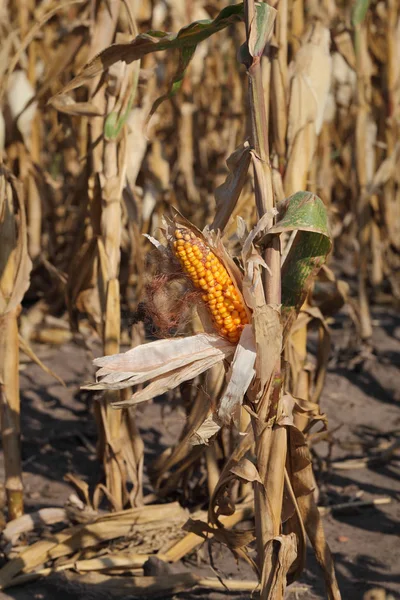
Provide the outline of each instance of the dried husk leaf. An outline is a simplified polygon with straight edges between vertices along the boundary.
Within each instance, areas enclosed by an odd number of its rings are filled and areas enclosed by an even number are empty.
[[[168,339],[160,340],[139,346],[124,353],[95,359],[94,364],[100,368],[96,375],[97,383],[88,385],[85,389],[119,389],[148,381],[196,362],[212,358],[217,362],[231,355],[235,349],[234,345],[220,336],[203,333],[183,338]]]
[[[155,377],[147,387],[134,393],[128,400],[114,400],[112,403],[113,407],[118,408],[133,405],[153,398],[175,388],[182,383],[192,379],[211,368],[220,361],[222,361],[224,357],[217,358],[213,357],[209,357],[204,359],[198,360],[169,373]]]
[[[256,358],[256,347],[253,333],[250,325],[245,325],[239,341],[229,370],[227,376],[227,386],[220,401],[218,412],[219,419],[224,423],[229,423],[232,418],[236,425],[239,429],[240,415],[240,408],[242,404],[244,396],[255,374],[254,365]]]

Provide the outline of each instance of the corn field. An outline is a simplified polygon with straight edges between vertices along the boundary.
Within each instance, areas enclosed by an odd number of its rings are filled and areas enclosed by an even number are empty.
[[[331,354],[331,328],[344,310],[351,323],[351,358],[355,365],[374,354],[374,305],[400,306],[400,6],[397,0],[281,0],[232,2],[228,0],[10,0],[1,5],[0,78],[0,369],[1,433],[4,462],[4,519],[1,545],[0,588],[19,588],[62,572],[67,580],[96,586],[110,597],[188,597],[195,590],[277,600],[303,593],[301,583],[311,546],[328,599],[343,599],[324,527],[324,507],[320,503],[326,465],[314,447],[320,441],[333,445],[334,436],[325,415],[324,386]],[[34,363],[49,379],[73,393],[56,370],[64,347],[81,348],[94,363],[85,380],[75,382],[88,406],[87,427],[96,427],[95,453],[100,475],[89,487],[86,473],[64,473],[74,493],[67,505],[25,511],[23,417],[19,375],[24,365]],[[180,430],[172,445],[159,448],[150,462],[141,419],[143,404],[168,406]],[[211,543],[228,548],[229,561],[248,565],[250,577],[228,578],[213,565]],[[171,567],[208,548],[211,576]],[[388,461],[398,449],[398,436],[385,450]],[[50,348],[51,367],[42,356],[40,348]],[[389,595],[360,596],[366,600],[395,598]]]

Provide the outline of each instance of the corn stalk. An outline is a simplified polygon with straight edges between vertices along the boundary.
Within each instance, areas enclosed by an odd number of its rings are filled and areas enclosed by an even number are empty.
[[[281,513],[284,485],[284,468],[286,457],[286,429],[271,426],[276,416],[281,382],[280,350],[277,360],[273,367],[273,374],[256,405],[256,414],[252,419],[256,450],[256,462],[260,480],[254,483],[256,531],[258,566],[262,581],[261,598],[268,598],[272,590],[276,567],[271,545],[281,530]],[[247,53],[245,62],[249,79],[249,102],[251,114],[251,139],[255,184],[255,200],[259,218],[269,214],[265,227],[269,230],[273,224],[273,212],[274,202],[268,138],[268,115],[264,97],[264,86],[269,87],[269,82],[262,79],[261,59],[265,46],[271,39],[276,12],[264,3],[265,14],[257,14],[255,2],[245,2]],[[280,247],[279,238],[274,238],[265,251],[265,258],[267,269],[265,280],[265,303],[270,306],[279,307],[281,302],[280,291]],[[277,598],[283,598],[283,587],[278,585],[279,592]],[[256,42],[260,41],[262,28],[265,36],[256,50]],[[266,375],[260,372],[261,377]]]
[[[31,265],[27,250],[27,235],[24,205],[21,186],[5,168],[1,165],[0,180],[0,237],[2,241],[0,251],[0,375],[1,427],[5,466],[5,485],[8,509],[8,518],[12,520],[22,515],[24,510],[23,487],[20,442],[20,414],[18,318],[21,308],[20,304],[29,284]]]
[[[258,394],[250,405],[256,450],[256,462],[259,479],[254,480],[256,532],[258,563],[261,579],[261,599],[284,598],[287,577],[292,567],[296,573],[304,560],[304,550],[298,545],[305,536],[303,524],[308,522],[307,531],[327,577],[329,598],[340,598],[328,547],[323,539],[325,558],[320,551],[310,527],[310,517],[321,534],[321,527],[309,493],[293,501],[301,517],[283,536],[282,525],[283,494],[285,486],[294,497],[298,495],[293,478],[293,469],[297,469],[292,443],[293,432],[284,426],[280,416],[282,412],[285,386],[281,366],[281,353],[297,310],[287,312],[287,302],[292,292],[287,296],[286,287],[288,279],[292,281],[291,270],[296,271],[304,236],[298,231],[282,272],[283,284],[281,284],[280,237],[273,233],[294,232],[299,223],[298,215],[294,220],[289,218],[290,210],[302,210],[302,202],[307,203],[305,194],[295,194],[286,201],[287,215],[283,217],[286,226],[273,219],[274,194],[279,197],[279,188],[273,188],[270,161],[268,115],[262,81],[261,56],[266,46],[268,53],[275,13],[271,7],[248,0],[245,4],[247,52],[244,60],[249,78],[249,96],[252,121],[251,139],[255,186],[255,200],[259,217],[264,219],[265,229],[269,234],[265,246],[264,304],[261,296],[252,311],[258,355],[258,377],[261,384]],[[284,98],[286,89],[284,60],[278,55],[271,67],[263,71],[273,75],[272,105],[278,118],[279,98]],[[296,143],[309,148],[308,163],[300,174],[304,179],[310,166],[316,139],[312,123],[307,119],[296,136]],[[275,120],[275,149],[282,167],[284,148],[285,117]],[[303,273],[299,294],[295,302],[289,302],[295,307],[318,270],[319,259],[309,264],[308,282]],[[283,4],[277,28],[277,38],[285,43],[286,3]],[[283,338],[279,326],[278,308],[283,300],[285,311],[282,316]],[[330,243],[325,238],[320,248],[322,261]],[[293,178],[296,168],[291,155],[287,169]],[[263,347],[269,347],[273,358],[263,359]],[[304,345],[306,336],[303,332],[301,340]],[[288,121],[293,133],[294,122]],[[264,86],[269,88],[269,82],[265,81]],[[315,218],[313,226],[319,227]],[[296,287],[291,281],[290,288]]]

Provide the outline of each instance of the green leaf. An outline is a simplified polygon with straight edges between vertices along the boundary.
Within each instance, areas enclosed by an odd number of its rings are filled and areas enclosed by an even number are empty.
[[[290,197],[281,204],[279,210],[280,217],[277,223],[267,234],[297,231],[297,233],[282,268],[282,315],[286,334],[295,319],[306,297],[312,283],[326,259],[331,249],[332,245],[329,229],[326,207],[318,196],[309,192],[298,192]]]
[[[219,31],[236,22],[242,21],[244,17],[243,3],[235,5],[227,6],[219,13],[215,19],[200,20],[182,28],[178,33],[168,33],[160,31],[152,31],[136,36],[130,43],[113,44],[102,51],[85,66],[80,74],[76,77],[63,89],[62,93],[68,92],[82,85],[86,84],[89,80],[103,72],[119,60],[129,63],[140,59],[150,53],[176,48],[183,49],[193,48],[199,43]]]
[[[352,13],[352,22],[353,26],[360,25],[364,20],[370,4],[370,0],[356,0]]]
[[[273,7],[264,2],[256,2],[255,7],[255,17],[251,25],[249,41],[249,52],[252,57],[261,56],[267,43],[271,37],[277,12]]]

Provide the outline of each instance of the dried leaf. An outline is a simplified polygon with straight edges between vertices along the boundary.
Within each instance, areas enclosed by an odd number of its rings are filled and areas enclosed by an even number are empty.
[[[166,374],[155,377],[147,387],[134,393],[128,400],[116,400],[112,402],[113,407],[118,408],[133,405],[153,398],[165,393],[170,390],[175,388],[182,383],[192,379],[211,368],[225,357],[222,356],[218,358],[213,357],[204,358],[183,366],[175,371],[170,371]]]
[[[101,367],[97,373],[97,383],[87,385],[84,389],[119,389],[151,380],[173,371],[176,376],[176,370],[200,361],[208,363],[210,359],[218,362],[234,353],[235,346],[220,336],[202,333],[190,337],[159,340],[138,346],[124,353],[99,358],[94,360],[95,365]],[[193,365],[195,369],[199,365]]]
[[[265,305],[254,310],[253,317],[253,321],[257,353],[256,364],[256,370],[257,376],[256,383],[257,387],[254,390],[258,401],[263,397],[268,389],[278,360],[282,350],[282,328],[280,320],[280,314],[276,306]]]
[[[22,185],[2,166],[0,172],[0,238],[2,242],[0,257],[0,314],[4,314],[13,310],[20,304],[30,284],[30,275],[32,264],[28,254],[27,245],[27,232],[24,202],[22,196]],[[18,218],[14,212],[14,202],[18,209]]]
[[[246,458],[242,458],[238,463],[231,467],[230,472],[245,481],[252,482],[257,481],[262,484],[262,482],[256,467],[255,464]]]
[[[25,339],[19,334],[19,341],[20,349],[34,362],[46,373],[54,378],[64,387],[66,387],[64,380],[60,377],[51,369],[44,364],[39,358]]]
[[[256,358],[256,347],[253,333],[250,325],[245,325],[238,343],[227,377],[227,386],[220,401],[218,412],[218,417],[224,423],[229,423],[232,419],[238,428],[240,420],[240,408],[243,402],[243,398],[255,374],[254,365]]]
[[[195,430],[190,439],[190,443],[193,445],[207,445],[211,437],[212,437],[221,429],[222,425],[212,413],[204,421],[200,426],[200,427]]]
[[[297,549],[296,537],[294,534],[277,536],[267,542],[265,553],[265,565],[273,565],[270,571],[264,568],[262,573],[261,582],[261,589],[267,590],[265,599],[272,600],[284,597],[286,586],[286,580],[287,574],[292,564],[296,557]]]
[[[225,227],[236,206],[238,200],[243,188],[248,172],[250,161],[250,144],[246,141],[235,150],[227,160],[228,174],[224,183],[217,187],[214,193],[216,201],[216,213],[211,228],[216,230],[218,229],[222,231]]]
[[[103,116],[103,112],[94,104],[90,102],[76,102],[66,94],[59,94],[50,100],[49,102],[54,108],[60,112],[71,115],[76,116],[86,116],[90,117],[99,116]]]

